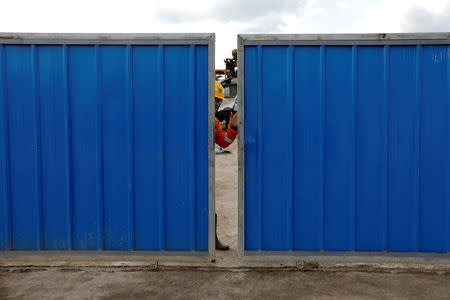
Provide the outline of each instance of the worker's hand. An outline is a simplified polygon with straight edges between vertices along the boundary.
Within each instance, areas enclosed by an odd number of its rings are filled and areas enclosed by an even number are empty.
[[[233,127],[238,127],[238,113],[233,114],[233,112],[231,112],[230,115],[230,122],[229,124]]]

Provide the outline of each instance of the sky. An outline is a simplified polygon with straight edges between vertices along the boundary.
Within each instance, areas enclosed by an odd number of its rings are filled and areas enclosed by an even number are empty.
[[[216,33],[216,68],[224,68],[223,60],[231,56],[231,50],[237,47],[237,33],[389,33],[412,32],[450,32],[450,0],[336,0],[220,0],[199,1],[195,0],[155,0],[73,0],[69,1],[59,0],[0,0],[1,15],[0,20],[0,32],[8,32],[127,33],[176,33],[211,32]]]

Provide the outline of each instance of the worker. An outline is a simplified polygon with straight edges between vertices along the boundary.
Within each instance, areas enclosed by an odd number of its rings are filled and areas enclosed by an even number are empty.
[[[229,146],[235,139],[237,135],[237,131],[238,127],[237,122],[238,113],[233,114],[231,111],[230,115],[230,119],[228,127],[226,132],[222,130],[219,120],[215,117],[215,143],[219,145],[220,147],[225,148]],[[217,112],[224,98],[224,91],[222,85],[217,80],[215,83],[215,111]]]
[[[227,131],[223,131],[217,118],[215,118],[215,143],[224,148],[228,147],[235,139],[238,133],[238,125],[237,121],[238,113],[232,114],[234,113],[230,112],[230,119]],[[216,113],[219,108],[224,97],[224,90],[220,82],[216,81],[215,84],[215,109]],[[222,244],[218,238],[217,233],[217,214],[215,214],[215,246],[217,250],[229,250],[229,245]]]

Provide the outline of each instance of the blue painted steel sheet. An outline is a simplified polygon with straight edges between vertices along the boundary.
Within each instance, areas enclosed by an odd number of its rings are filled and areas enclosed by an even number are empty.
[[[208,45],[0,45],[0,250],[136,250],[159,251],[208,251]]]
[[[341,45],[265,45],[244,45],[245,176],[244,251],[377,251],[400,252],[449,252],[450,227],[450,47],[446,45]]]

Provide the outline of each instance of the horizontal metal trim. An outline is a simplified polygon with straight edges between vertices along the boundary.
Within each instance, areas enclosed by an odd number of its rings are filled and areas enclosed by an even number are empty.
[[[314,251],[245,251],[242,257],[244,259],[259,261],[317,261],[356,262],[424,262],[428,263],[432,262],[439,263],[450,263],[450,253],[420,253],[398,252],[358,252]]]
[[[208,45],[209,41],[215,37],[213,33],[152,33],[145,33],[141,34],[135,33],[114,33],[110,34],[100,33],[0,33],[0,44],[53,44],[76,45],[89,45],[93,44],[100,45],[181,45],[189,44],[202,45]]]
[[[286,41],[280,40],[278,41],[248,41],[244,42],[245,46],[292,46],[332,46],[374,46],[378,45],[382,46],[387,45],[445,45],[450,44],[450,40],[406,40],[402,41],[398,40],[394,41],[363,41],[359,40],[351,41]]]
[[[238,39],[242,39],[244,45],[405,45],[428,44],[450,44],[450,33],[400,33],[386,34],[382,33],[376,34],[240,34]]]
[[[47,250],[37,251],[31,250],[33,251],[0,251],[0,259],[4,259],[12,257],[25,256],[65,256],[69,255],[80,256],[84,255],[95,256],[172,256],[180,256],[187,257],[185,256],[196,257],[208,257],[208,251],[137,251],[139,250],[131,251],[113,251],[109,250],[105,251],[101,250],[69,250],[65,251],[59,250]]]

